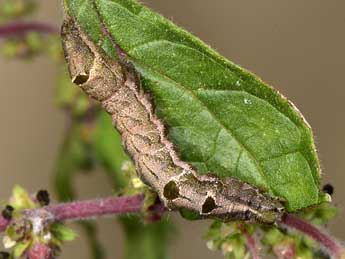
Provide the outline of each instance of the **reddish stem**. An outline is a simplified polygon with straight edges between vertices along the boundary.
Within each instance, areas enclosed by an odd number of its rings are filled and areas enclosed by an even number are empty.
[[[259,250],[256,243],[255,239],[253,237],[243,225],[239,225],[241,226],[239,227],[242,233],[246,239],[247,242],[246,243],[249,250],[251,254],[253,259],[260,259]]]
[[[1,215],[0,218],[0,232],[3,232],[7,227],[10,223],[10,221],[6,219]]]
[[[68,203],[63,203],[55,205],[48,206],[36,209],[26,210],[23,214],[28,216],[44,214],[51,213],[54,221],[80,220],[84,219],[88,219],[94,217],[98,217],[108,215],[122,214],[129,213],[139,212],[142,210],[144,203],[144,194],[138,194],[138,195],[122,197],[111,197],[99,199],[80,201]],[[4,231],[11,222],[0,216],[0,232]],[[151,211],[160,213],[161,209],[161,204],[157,204],[157,205],[153,207]]]
[[[57,28],[50,25],[39,22],[14,22],[6,24],[0,26],[0,38],[2,38],[14,36],[22,36],[28,33],[29,32],[36,32],[46,34],[57,34],[60,32]]]
[[[52,249],[46,245],[42,243],[37,243],[33,245],[26,254],[26,259],[53,259],[56,257],[54,257]]]
[[[289,214],[283,218],[281,223],[286,226],[299,231],[308,236],[316,241],[322,246],[327,249],[331,256],[337,259],[344,259],[345,257],[345,248],[340,245],[335,239],[323,232],[319,229],[311,224],[293,215]]]
[[[142,210],[144,203],[144,194],[138,194],[138,195],[123,197],[113,197],[59,204],[25,211],[23,215],[36,215],[47,213],[47,212],[52,214],[53,220],[59,221],[88,219],[89,218],[110,215],[139,212]],[[345,249],[334,239],[309,223],[304,221],[293,215],[288,214],[282,219],[281,224],[293,229],[295,229],[310,237],[319,243],[328,250],[331,256],[338,259],[345,259]],[[243,226],[241,230],[246,238],[248,247],[254,259],[258,259],[260,258],[255,240]],[[161,202],[152,207],[151,211],[159,215],[165,212]],[[12,222],[0,216],[0,232],[6,230],[4,229]]]
[[[64,203],[43,208],[48,211],[54,215],[55,220],[61,221],[70,220],[87,219],[92,217],[108,215],[130,213],[136,212],[140,212],[143,206],[144,199],[144,195],[141,194],[139,195],[123,197],[111,197],[107,198],[90,200],[73,202],[69,203]]]
[[[23,217],[34,218],[39,216],[48,221],[58,221],[77,220],[81,220],[108,215],[123,214],[128,213],[141,212],[144,204],[144,193],[132,196],[116,197],[110,197],[98,199],[64,203],[33,209],[23,211]],[[26,252],[26,259],[53,259],[52,249],[42,243],[37,243]],[[148,210],[154,215],[160,218],[160,216],[164,213],[165,209],[162,203],[159,202],[153,206]],[[7,226],[12,222],[0,216],[0,232],[5,230]]]

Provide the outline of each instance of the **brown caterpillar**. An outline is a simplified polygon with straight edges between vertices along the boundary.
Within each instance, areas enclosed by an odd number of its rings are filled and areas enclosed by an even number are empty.
[[[171,142],[167,139],[163,123],[155,116],[149,95],[142,90],[136,71],[132,68],[110,58],[97,46],[93,43],[72,18],[67,17],[62,27],[62,37],[64,50],[72,81],[80,87],[90,96],[100,102],[102,106],[112,117],[113,124],[121,134],[124,147],[133,160],[140,178],[158,194],[162,202],[171,210],[183,208],[199,213],[202,218],[217,218],[224,221],[237,220],[266,223],[274,223],[281,218],[284,212],[284,208],[279,201],[267,196],[251,185],[230,177],[223,179],[213,175],[200,175],[186,163],[179,159]]]

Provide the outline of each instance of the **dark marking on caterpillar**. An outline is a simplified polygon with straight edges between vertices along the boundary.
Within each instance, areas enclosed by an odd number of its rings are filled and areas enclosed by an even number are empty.
[[[204,175],[199,174],[187,163],[180,160],[171,142],[166,135],[167,129],[161,120],[155,115],[152,103],[152,97],[143,91],[139,77],[133,66],[129,66],[120,61],[110,59],[103,50],[94,44],[78,25],[72,17],[66,17],[62,29],[62,37],[65,56],[72,80],[91,97],[99,102],[106,111],[111,115],[113,123],[122,136],[123,146],[134,162],[138,175],[142,181],[155,191],[165,206],[172,210],[187,209],[199,213],[202,218],[216,218],[224,221],[239,220],[272,224],[279,220],[284,213],[284,208],[279,201],[259,191],[256,187],[230,177],[222,179],[212,174]]]
[[[325,184],[322,189],[323,192],[329,194],[329,195],[333,195],[334,191],[334,189],[333,185],[329,184]]]
[[[176,199],[180,196],[179,189],[179,188],[175,181],[169,181],[164,187],[164,189],[163,193],[164,197],[168,199],[168,200],[172,200]]]
[[[210,196],[208,196],[204,202],[202,206],[202,213],[205,214],[211,213],[217,206],[217,204],[216,204],[214,199]]]

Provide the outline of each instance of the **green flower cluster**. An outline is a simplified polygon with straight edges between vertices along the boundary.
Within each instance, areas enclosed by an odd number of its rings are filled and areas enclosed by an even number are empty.
[[[1,33],[5,35],[0,35],[3,40],[0,53],[7,58],[31,58],[42,54],[46,54],[55,60],[61,60],[62,54],[62,50],[59,36],[55,33],[53,28],[46,25],[35,23],[30,24],[30,23],[23,22],[23,19],[32,14],[36,10],[37,4],[35,0],[4,0],[0,2],[0,19]]]
[[[37,4],[35,0],[2,0],[0,4],[0,24],[6,22],[15,18],[20,18],[24,17],[33,13],[33,12],[36,8]]]
[[[245,234],[249,234],[257,241],[257,250],[265,249],[269,253],[273,254],[278,258],[290,259],[294,258],[303,259],[324,259],[329,258],[314,240],[295,231],[288,231],[282,227],[263,225],[244,224],[239,222],[225,223],[215,221],[210,227],[205,236],[208,247],[212,250],[221,250],[227,259],[236,259],[249,258],[250,252],[248,248],[248,241]],[[311,223],[318,226],[322,226],[326,224],[337,215],[337,209],[331,203],[325,202],[306,209],[298,214],[298,216]],[[244,232],[243,229],[247,230]]]
[[[43,54],[48,56],[54,60],[61,60],[62,52],[60,40],[58,35],[54,35],[52,34],[48,35],[44,35],[40,33],[36,32],[29,32],[19,36],[13,36],[8,38],[2,43],[1,52],[2,56],[9,58],[14,58],[29,59]]]
[[[248,233],[253,233],[254,229],[253,225],[245,225],[242,223],[235,222],[227,223],[223,223],[219,221],[214,221],[210,227],[204,238],[207,240],[207,247],[211,250],[220,250],[226,258],[231,259],[247,259],[252,258],[247,248],[247,240],[243,233],[243,228],[245,228]]]
[[[32,210],[37,209],[48,204],[47,195],[42,196],[43,191],[38,192],[36,196],[30,196],[21,186],[15,186],[10,200],[3,213],[8,219],[11,218],[12,222],[7,228],[3,240],[3,244],[6,249],[10,249],[10,258],[19,258],[28,253],[32,248],[39,244],[48,247],[54,254],[58,254],[62,245],[66,241],[71,241],[75,239],[76,235],[74,231],[68,228],[61,223],[54,221],[51,214],[47,211],[41,210],[43,211],[37,210],[40,215],[27,215],[26,210]]]

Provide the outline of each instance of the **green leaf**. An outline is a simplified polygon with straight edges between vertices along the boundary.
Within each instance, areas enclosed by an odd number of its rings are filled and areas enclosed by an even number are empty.
[[[60,200],[65,201],[76,199],[75,195],[75,191],[73,187],[73,179],[76,174],[84,169],[86,164],[91,163],[87,161],[89,158],[85,145],[80,137],[80,128],[85,127],[80,124],[73,123],[70,129],[67,133],[64,141],[60,149],[59,157],[56,163],[55,186],[57,194]],[[99,259],[105,258],[105,252],[97,237],[97,225],[93,222],[84,221],[78,223],[83,229],[86,234],[92,256],[92,258]],[[69,91],[69,90],[66,86],[66,89],[61,89],[61,94],[64,95],[64,90]],[[59,243],[62,240],[58,240]]]
[[[33,12],[36,8],[37,4],[35,1],[31,0],[3,0],[1,1],[0,2],[0,23],[4,23],[14,19],[22,18],[29,15],[33,13]]]
[[[70,129],[66,134],[65,138],[60,148],[59,155],[56,162],[55,171],[54,183],[58,198],[62,201],[68,201],[74,198],[74,191],[72,182],[72,178],[75,173],[82,169],[84,165],[88,163],[88,157],[87,152],[85,145],[82,141],[81,137],[80,128],[78,125],[72,125]]]
[[[56,238],[60,241],[73,241],[77,236],[77,234],[71,229],[67,227],[62,224],[58,223],[51,225],[51,231],[55,238]]]
[[[97,234],[98,230],[97,226],[94,222],[88,221],[81,221],[83,222],[79,222],[79,225],[83,227],[83,229],[85,232],[88,239],[88,243],[91,251],[92,253],[92,258],[97,259],[102,259],[106,258],[104,249],[100,243],[98,239],[98,235]]]
[[[125,248],[125,259],[134,259],[138,258],[147,259],[165,259],[169,258],[167,254],[168,245],[174,231],[172,224],[168,220],[164,219],[158,222],[150,224],[144,224],[140,218],[136,216],[125,216],[119,218],[125,234],[126,245]]]
[[[16,259],[17,258],[21,257],[26,250],[31,244],[31,241],[29,240],[27,241],[22,241],[15,246],[13,250],[13,255]]]
[[[57,85],[56,89],[55,98],[58,106],[65,107],[63,108],[68,107],[72,105],[79,91],[79,89],[75,87],[74,86],[70,79],[66,70],[64,66],[63,69],[60,71],[59,76],[57,81]]]
[[[66,133],[65,139],[62,144],[56,164],[55,186],[59,199],[63,201],[68,201],[76,199],[75,190],[73,186],[73,180],[76,174],[79,173],[89,167],[92,163],[90,160],[91,156],[89,152],[93,152],[88,143],[89,142],[88,138],[82,138],[82,132],[86,131],[90,133],[91,129],[87,123],[86,124],[81,121],[74,119],[69,129]],[[91,258],[100,259],[105,258],[105,252],[97,237],[97,226],[95,222],[84,221],[78,223],[83,229],[86,234],[92,256]],[[66,96],[65,101],[65,105],[72,105],[71,107],[75,108],[75,93],[72,97],[70,89],[80,92],[79,90],[72,85],[66,83],[66,87],[60,87],[59,92],[60,96]],[[102,115],[96,114],[99,118]],[[59,104],[64,104],[63,102]]]
[[[32,209],[36,207],[35,203],[32,200],[29,194],[25,189],[18,185],[15,185],[13,189],[12,198],[11,196],[10,203],[11,205],[15,210]]]
[[[181,208],[179,211],[180,215],[184,218],[191,221],[196,220],[200,220],[202,218],[199,213],[189,210],[185,208]]]
[[[319,190],[320,168],[313,140],[312,131],[296,108],[285,98],[257,77],[222,57],[198,39],[152,11],[132,0],[66,0],[69,13],[74,16],[93,41],[102,46],[109,55],[113,56],[114,51],[106,38],[101,34],[100,17],[112,37],[129,56],[130,61],[134,64],[141,76],[144,89],[152,94],[157,114],[168,127],[168,137],[175,145],[183,160],[192,164],[201,173],[211,172],[222,177],[234,177],[257,186],[274,196],[286,198],[287,208],[291,212],[318,203],[321,199]]]

